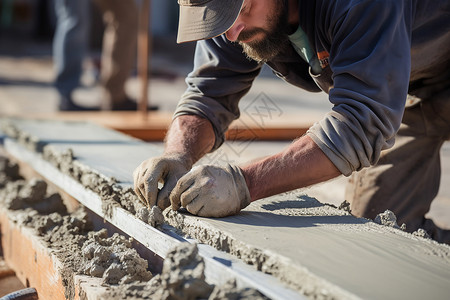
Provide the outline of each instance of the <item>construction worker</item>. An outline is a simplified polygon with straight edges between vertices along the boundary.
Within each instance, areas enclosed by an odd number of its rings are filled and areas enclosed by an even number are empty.
[[[105,28],[103,37],[100,80],[101,84],[101,102],[100,107],[87,107],[78,105],[73,98],[73,93],[80,85],[80,79],[82,74],[84,57],[87,52],[89,35],[88,30],[90,26],[90,1],[84,0],[71,1],[63,0],[54,0],[57,23],[53,44],[53,50],[56,76],[55,81],[55,87],[58,93],[59,101],[59,110],[64,111],[108,110],[119,111],[137,110],[137,103],[127,97],[125,90],[125,84],[133,69],[135,54],[137,31],[137,13],[138,9],[135,1],[107,0],[93,0],[100,10],[104,20]]]
[[[450,135],[450,0],[373,1],[369,0],[227,0],[179,0],[180,10],[178,42],[197,41],[193,71],[187,77],[188,88],[179,102],[165,142],[165,150],[162,156],[145,160],[134,172],[135,192],[150,206],[156,205],[163,209],[171,205],[174,210],[182,206],[193,214],[209,217],[221,217],[235,214],[254,200],[323,182],[342,174],[351,177],[346,196],[354,215],[372,218],[389,208],[396,214],[399,224],[405,223],[409,232],[424,227],[433,238],[449,243],[450,231],[444,231],[424,217],[438,191],[440,179],[440,148]],[[231,122],[239,117],[238,102],[249,90],[264,62],[282,79],[307,91],[328,93],[330,102],[334,105],[331,111],[282,152],[244,166],[217,166],[207,165],[191,168],[196,161],[207,153],[215,150],[224,142],[224,133]],[[159,191],[157,182],[163,182],[164,186]]]

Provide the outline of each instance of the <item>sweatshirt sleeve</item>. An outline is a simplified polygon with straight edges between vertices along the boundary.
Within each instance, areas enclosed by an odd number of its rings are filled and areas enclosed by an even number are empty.
[[[261,65],[246,58],[242,51],[241,47],[236,44],[229,42],[223,35],[212,39],[199,41],[196,46],[193,71],[187,76],[186,81],[188,88],[182,96],[177,106],[174,116],[175,118],[181,115],[198,115],[207,119],[212,123],[216,138],[215,144],[212,150],[217,149],[224,141],[224,134],[227,130],[231,122],[239,117],[240,113],[238,105],[241,98],[249,91],[254,80],[260,71]]]
[[[410,64],[410,41],[409,18],[405,12],[406,1],[384,0],[367,0],[365,1],[353,1],[354,5],[338,8],[340,0],[335,4],[335,8],[324,23],[329,25],[322,33],[330,39],[330,64],[333,74],[334,87],[329,91],[329,100],[334,105],[331,112],[309,129],[308,134],[343,174],[348,177],[352,172],[377,163],[382,150],[393,147],[395,135],[401,123],[409,82]]]

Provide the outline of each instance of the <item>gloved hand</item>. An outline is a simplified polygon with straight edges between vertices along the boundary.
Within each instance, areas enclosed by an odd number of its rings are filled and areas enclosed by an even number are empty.
[[[195,167],[180,179],[170,195],[170,200],[172,205],[172,209],[177,210],[182,206],[186,208],[191,213],[199,216],[208,217],[223,217],[235,214],[250,204],[251,200],[250,194],[244,177],[239,167],[228,164],[227,166],[222,167],[207,165]]]
[[[140,200],[149,207],[158,206],[162,211],[170,205],[169,195],[179,179],[190,170],[191,166],[182,155],[170,154],[172,155],[164,155],[146,160],[137,167],[133,173],[134,183],[134,190]],[[159,191],[158,187],[158,183],[162,183],[163,187]]]

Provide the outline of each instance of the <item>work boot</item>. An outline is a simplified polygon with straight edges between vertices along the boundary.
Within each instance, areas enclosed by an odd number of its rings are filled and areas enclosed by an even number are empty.
[[[117,103],[112,103],[111,106],[111,110],[114,111],[134,111],[138,110],[138,103],[128,98],[124,98],[126,99],[122,101]],[[147,110],[158,110],[158,106],[148,106]]]
[[[73,102],[73,100],[69,97],[60,96],[59,107],[59,111],[98,111],[99,109],[99,107],[87,107],[81,106]]]

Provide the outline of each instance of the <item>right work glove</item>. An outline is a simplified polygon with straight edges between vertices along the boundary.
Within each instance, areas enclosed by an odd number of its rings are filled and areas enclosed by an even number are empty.
[[[250,193],[247,186],[242,170],[237,166],[228,164],[222,167],[221,166],[205,165],[195,167],[180,179],[170,195],[170,198],[173,210],[177,210],[182,206],[186,208],[192,214],[204,217],[223,217],[236,214],[242,209],[249,205],[251,201]]]
[[[134,191],[142,202],[149,207],[158,206],[162,211],[170,205],[169,195],[179,179],[190,170],[191,166],[182,155],[171,154],[145,160],[137,167],[133,173],[134,183]],[[158,182],[164,186],[160,189],[158,187]]]

